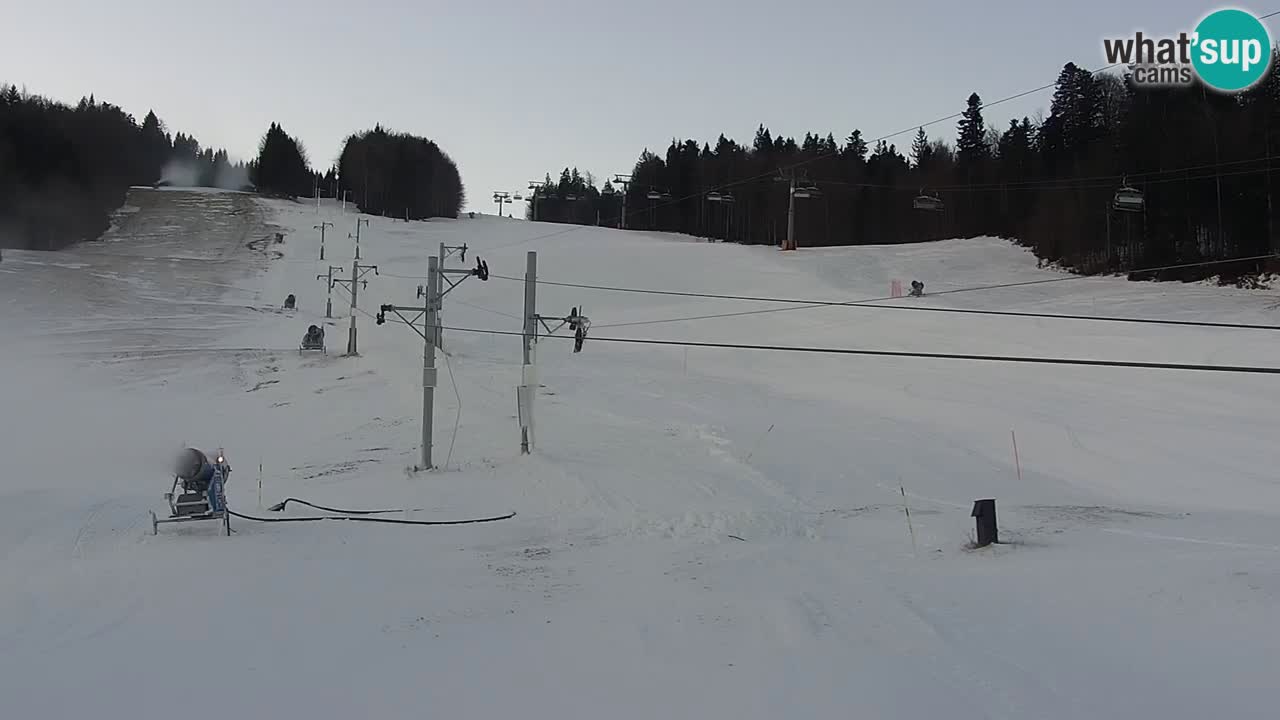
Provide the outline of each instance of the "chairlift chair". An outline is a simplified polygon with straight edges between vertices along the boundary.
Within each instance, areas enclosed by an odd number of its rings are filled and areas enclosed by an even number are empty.
[[[1117,190],[1114,196],[1112,206],[1114,210],[1125,212],[1142,212],[1145,208],[1145,200],[1142,191],[1129,186],[1124,186]]]
[[[927,195],[922,193],[914,198],[913,205],[913,209],[934,212],[942,211],[944,207],[942,200],[935,196]]]
[[[651,200],[657,200],[661,198],[662,194],[655,190],[650,190],[647,194],[647,198]]]

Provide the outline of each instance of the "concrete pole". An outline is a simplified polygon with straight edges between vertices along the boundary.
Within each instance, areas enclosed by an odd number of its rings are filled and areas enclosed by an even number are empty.
[[[437,347],[443,349],[443,331],[441,327],[443,323],[442,317],[444,277],[443,267],[444,263],[443,244],[442,242],[440,255],[434,282],[435,314],[435,325],[437,329],[435,331],[434,342]]]
[[[325,257],[325,232],[328,226],[333,226],[332,222],[325,221],[315,227],[321,230],[320,254],[319,259],[324,261]]]
[[[621,208],[620,229],[626,230],[627,209],[626,211],[628,189],[629,183],[623,182],[623,190]]]
[[[537,390],[529,385],[533,384],[532,361],[532,346],[536,328],[536,273],[537,257],[535,251],[528,251],[527,256],[527,266],[525,280],[523,351],[522,385],[526,386],[528,417],[522,425],[521,450],[522,454],[529,454],[531,442],[529,427],[532,423],[532,402]]]
[[[334,285],[333,273],[335,269],[341,270],[341,268],[330,265],[326,275],[317,275],[317,279],[325,279],[327,282],[326,312],[326,319],[332,319],[332,289]]]
[[[437,324],[436,306],[437,304],[438,258],[432,257],[428,259],[428,280],[426,288],[425,310],[423,384],[423,410],[420,470],[430,470],[432,465],[433,394],[436,382],[434,330]]]
[[[358,288],[359,284],[358,271],[358,260],[353,260],[351,280],[351,306],[349,336],[347,355],[357,355],[357,333],[356,320]]]
[[[789,188],[789,203],[786,245],[785,250],[795,250],[794,229],[795,205],[795,191],[796,187],[794,174],[791,178]]]

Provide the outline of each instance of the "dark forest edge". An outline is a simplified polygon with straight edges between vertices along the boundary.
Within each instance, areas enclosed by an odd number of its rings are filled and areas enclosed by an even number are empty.
[[[1135,89],[1129,76],[1095,75],[1069,62],[1059,74],[1048,118],[1012,120],[1001,130],[985,123],[981,97],[972,93],[960,119],[955,147],[919,129],[907,155],[881,140],[872,149],[856,129],[838,144],[833,134],[807,133],[802,142],[774,135],[762,125],[749,147],[720,135],[715,144],[673,139],[663,158],[644,149],[623,188],[608,180],[599,188],[575,169],[530,185],[526,218],[549,222],[619,226],[625,194],[627,228],[678,233],[746,244],[779,245],[786,236],[790,183],[777,181],[781,169],[814,190],[796,198],[795,237],[799,247],[908,243],[956,237],[996,236],[1032,249],[1042,264],[1090,274],[1264,255],[1280,250],[1276,213],[1280,211],[1280,185],[1272,177],[1280,157],[1280,60],[1278,56],[1264,80],[1246,92],[1228,96],[1203,87]],[[1160,279],[1198,280],[1214,274],[1229,282],[1271,268],[1255,261],[1166,273]],[[1143,194],[1143,212],[1116,210],[1117,192],[1127,185]]]
[[[304,145],[273,122],[260,142],[256,159],[233,163],[224,149],[203,148],[193,135],[170,133],[152,110],[140,122],[120,107],[86,96],[74,107],[0,83],[0,247],[49,251],[97,238],[109,228],[111,214],[123,205],[132,186],[202,187],[254,192],[277,197],[347,197],[363,212],[417,220],[432,217],[457,217],[466,197],[457,166],[435,143],[417,136],[389,133],[381,128],[348,137],[339,162],[322,174],[312,169]]]

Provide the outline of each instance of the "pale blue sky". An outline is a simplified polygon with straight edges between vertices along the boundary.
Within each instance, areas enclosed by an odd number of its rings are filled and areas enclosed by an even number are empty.
[[[194,133],[202,143],[249,160],[268,125],[275,120],[304,142],[315,165],[323,169],[336,159],[346,134],[376,124],[424,135],[438,142],[458,162],[472,209],[493,211],[492,190],[523,190],[527,181],[572,164],[602,179],[630,169],[645,146],[660,154],[673,136],[712,141],[721,132],[747,143],[761,122],[777,133],[802,137],[809,129],[843,138],[856,126],[869,139],[959,111],[974,90],[989,101],[1051,82],[1067,60],[1092,68],[1103,64],[1102,38],[1190,30],[1202,15],[1223,5],[1185,0],[1077,0],[1050,3],[1025,0],[859,2],[840,0],[778,3],[712,0],[468,2],[228,0],[198,2],[129,0],[16,0],[2,12],[7,27],[0,48],[0,79],[70,103],[92,92],[141,118],[152,107],[171,128]],[[988,110],[987,120],[996,124],[1049,107],[1050,91]],[[1234,5],[1259,15],[1280,9],[1255,2]],[[954,120],[925,130],[954,139]],[[902,148],[910,144],[906,135],[892,139]]]

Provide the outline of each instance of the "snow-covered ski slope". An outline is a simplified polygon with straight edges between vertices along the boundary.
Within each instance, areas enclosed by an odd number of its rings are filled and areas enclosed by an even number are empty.
[[[467,279],[443,301],[446,327],[518,332],[523,285],[525,252],[537,250],[540,278],[554,282],[829,300],[884,297],[893,279],[924,281],[929,292],[1054,277],[1028,254],[997,239],[783,252],[670,237],[484,218],[407,223],[374,217],[361,231],[362,262],[380,267],[359,294],[359,358],[345,358],[348,298],[336,289],[326,357],[296,351],[307,325],[323,321],[328,264],[350,271],[355,215],[244,195],[136,190],[106,241],[52,254],[6,251],[0,264],[0,700],[3,717],[590,718],[1273,718],[1280,698],[1280,500],[1275,447],[1280,380],[1269,376],[802,354],[606,343],[608,337],[1232,364],[1277,364],[1274,333],[846,308],[800,309],[689,321],[655,322],[789,306],[538,286],[538,311],[559,316],[580,305],[593,324],[583,353],[554,338],[540,342],[535,454],[521,457],[514,390],[520,379],[520,338],[446,330],[434,419],[437,472],[416,474],[421,405],[422,342],[408,327],[371,320],[380,303],[411,304],[438,244],[463,245],[489,263],[492,280]],[[914,305],[1276,323],[1270,293],[1093,278],[897,301]],[[252,515],[289,495],[340,508],[418,508],[392,517],[442,521],[517,512],[516,518],[491,524],[425,527],[329,522],[269,525],[234,519],[231,539],[211,523],[151,529],[146,511],[163,509],[171,454],[185,444],[228,449],[232,509]],[[970,551],[972,500],[996,497],[1004,545]],[[318,259],[320,221],[331,221],[324,263]],[[298,311],[279,308],[293,292]]]

